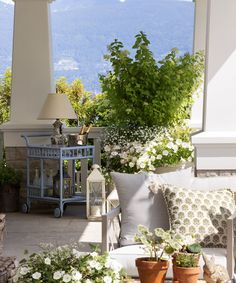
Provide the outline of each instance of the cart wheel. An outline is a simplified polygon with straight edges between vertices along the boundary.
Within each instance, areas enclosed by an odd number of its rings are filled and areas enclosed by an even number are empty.
[[[24,213],[28,213],[29,211],[29,207],[27,203],[23,203],[22,206],[22,212]]]
[[[56,218],[60,218],[61,216],[61,212],[60,207],[59,209],[58,207],[54,209],[54,217]]]

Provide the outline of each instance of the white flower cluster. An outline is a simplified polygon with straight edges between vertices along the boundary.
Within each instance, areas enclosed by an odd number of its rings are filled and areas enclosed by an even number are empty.
[[[145,141],[146,134],[142,134],[140,140],[130,141],[126,135],[120,135],[120,141],[114,131],[113,129],[112,133],[115,137],[113,141],[110,134],[104,143],[104,151],[106,162],[107,160],[108,171],[115,170],[126,172],[134,172],[142,170],[153,171],[158,167],[168,165],[188,162],[192,162],[194,154],[194,149],[190,142],[189,129],[185,126],[176,129],[163,129],[158,131],[153,131],[154,136],[149,133]],[[139,130],[139,134],[142,133],[143,130]],[[133,135],[132,138],[139,135]]]
[[[123,282],[124,274],[121,265],[107,256],[108,255],[100,255],[95,251],[89,254],[81,254],[75,247],[63,246],[47,251],[42,254],[37,254],[30,257],[28,261],[24,261],[20,266],[17,281],[18,283],[33,282],[37,279],[37,282],[48,282],[67,283],[93,283],[96,277],[96,282],[113,283],[118,283]]]

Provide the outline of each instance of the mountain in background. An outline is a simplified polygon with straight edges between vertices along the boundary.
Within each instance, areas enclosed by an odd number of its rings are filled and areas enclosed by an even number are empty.
[[[76,78],[80,77],[87,89],[96,93],[100,91],[99,84],[98,74],[106,72],[110,65],[102,58],[107,51],[107,45],[116,38],[123,42],[126,48],[131,48],[134,42],[134,36],[141,30],[145,32],[151,42],[151,48],[157,60],[161,58],[174,47],[178,48],[181,54],[192,51],[194,11],[194,4],[190,2],[170,0],[70,0],[57,0],[51,4],[52,19],[53,49],[55,77],[66,76],[70,82]],[[12,38],[13,14],[13,5],[11,5],[0,2],[0,75],[4,72],[7,66],[11,66]]]

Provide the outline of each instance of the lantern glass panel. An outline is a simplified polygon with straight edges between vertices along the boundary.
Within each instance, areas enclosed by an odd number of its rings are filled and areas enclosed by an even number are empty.
[[[63,170],[63,176],[62,193],[63,193],[62,195],[64,198],[71,197],[73,193],[72,190],[72,180],[68,173]],[[57,173],[53,178],[53,196],[56,197],[60,197],[60,172],[59,169]]]
[[[102,213],[102,200],[103,202],[102,195],[102,183],[100,182],[92,182],[89,184],[89,188],[90,198],[89,196],[90,202],[90,214],[93,216],[100,216]]]

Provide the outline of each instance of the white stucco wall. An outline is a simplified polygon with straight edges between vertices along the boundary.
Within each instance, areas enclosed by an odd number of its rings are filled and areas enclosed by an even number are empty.
[[[48,93],[52,92],[54,88],[53,83],[52,75],[51,36],[49,1],[47,0],[15,0],[14,21],[13,55],[12,72],[12,85],[11,108],[11,112],[10,123],[40,123],[37,119],[39,113]]]
[[[195,3],[195,8],[194,29],[193,50],[193,52],[201,51],[205,52],[206,38],[207,13],[207,0],[196,0]],[[191,118],[190,125],[193,128],[198,129],[202,129],[203,117],[203,85],[198,92],[194,95],[195,101],[192,108]]]
[[[236,104],[236,34],[235,30],[236,22],[235,12],[236,10],[236,0],[208,0],[207,29],[206,61],[205,82],[204,110],[203,125],[203,132],[191,137],[196,149],[196,165],[197,169],[213,170],[216,169],[223,169],[236,170],[236,112],[235,108]]]

